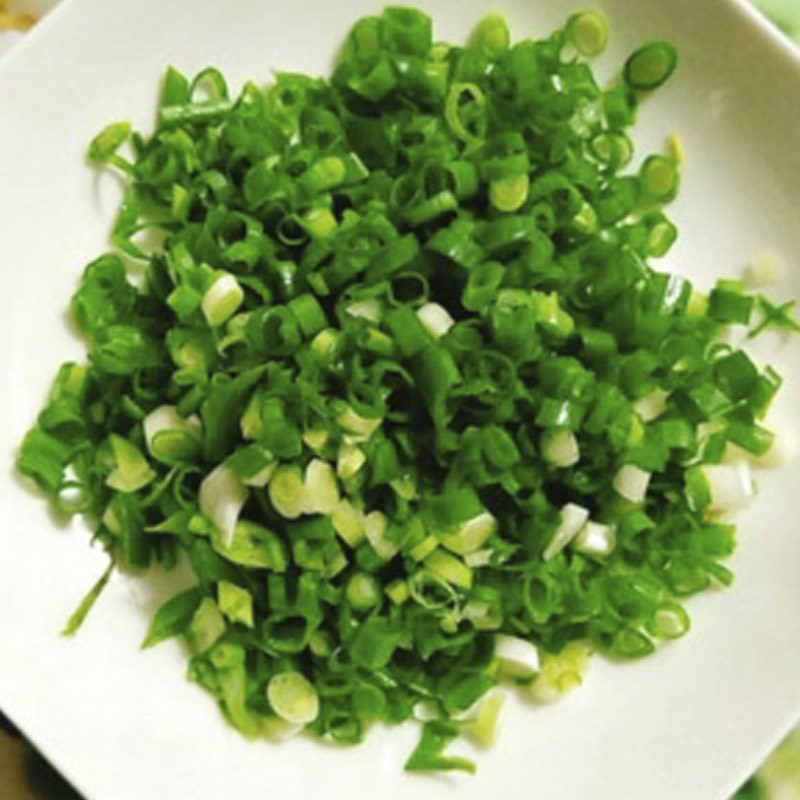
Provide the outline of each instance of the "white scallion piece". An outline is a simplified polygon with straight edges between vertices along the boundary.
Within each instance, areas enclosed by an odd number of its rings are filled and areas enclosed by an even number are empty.
[[[260,725],[261,732],[266,739],[276,744],[286,741],[299,733],[303,727],[302,725],[290,723],[279,717],[262,719]]]
[[[236,312],[244,299],[244,293],[234,276],[228,273],[220,273],[205,293],[201,302],[201,309],[210,327],[216,327],[222,324]]]
[[[300,470],[292,467],[279,467],[273,475],[270,481],[268,491],[270,501],[276,512],[286,519],[295,519],[304,514],[308,506],[306,489]]]
[[[574,549],[586,555],[601,557],[610,555],[614,550],[616,543],[616,534],[615,527],[596,522],[590,520],[578,533],[572,543]]]
[[[364,453],[357,445],[350,443],[343,443],[340,447],[337,456],[337,474],[344,480],[351,478],[362,468],[366,461],[366,457]]]
[[[381,425],[383,421],[381,418],[366,418],[357,414],[352,408],[348,407],[339,417],[337,421],[347,434],[350,443],[366,442]]]
[[[199,504],[202,513],[213,522],[217,529],[222,533],[224,542],[229,545],[233,538],[235,526],[248,495],[247,489],[236,472],[221,464],[206,476],[201,483],[199,489]]]
[[[737,510],[746,506],[755,494],[755,489],[748,461],[742,460],[732,464],[706,465],[702,469],[708,488],[710,500],[709,510],[717,512],[725,512]]]
[[[346,544],[354,549],[365,539],[365,516],[361,510],[356,508],[348,499],[342,499],[332,513],[331,520],[337,533]]]
[[[631,464],[625,464],[618,472],[613,481],[613,487],[618,494],[624,498],[634,503],[640,503],[644,501],[651,476],[651,473],[645,471]]]
[[[379,324],[383,316],[383,304],[378,298],[368,298],[361,300],[355,301],[347,305],[345,308],[346,313],[353,317],[364,319],[375,324]]]
[[[659,388],[656,388],[648,394],[641,398],[634,404],[634,408],[638,415],[644,422],[648,422],[657,418],[665,411],[669,393]]]
[[[305,725],[315,720],[319,713],[319,698],[315,688],[302,673],[295,671],[287,671],[276,675],[271,678],[267,687],[267,697],[273,709],[279,717],[289,723],[300,725]]]
[[[312,459],[306,467],[304,483],[307,503],[306,508],[306,513],[315,514],[331,514],[339,504],[340,498],[339,488],[334,469],[329,463],[319,459]]]
[[[463,732],[480,747],[487,748],[495,744],[499,730],[504,706],[505,706],[506,696],[503,692],[496,690],[486,695],[478,704],[477,712],[472,720],[465,727]]]
[[[462,556],[472,553],[480,549],[494,533],[497,527],[497,520],[488,512],[484,512],[461,524],[452,534],[442,537],[441,542],[444,547]]]
[[[464,561],[470,568],[477,568],[489,565],[491,563],[491,559],[493,552],[491,548],[486,548],[488,549],[478,550],[464,555]]]
[[[383,559],[387,561],[393,558],[397,553],[399,549],[397,545],[386,538],[387,521],[385,515],[379,511],[373,511],[365,516],[364,521],[364,528],[367,539],[375,552]]]
[[[580,531],[589,519],[589,511],[580,505],[570,503],[565,505],[561,510],[561,521],[551,541],[543,553],[543,558],[546,562],[559,554],[573,539]]]
[[[495,655],[500,662],[501,671],[504,676],[516,680],[529,680],[536,675],[540,667],[540,662],[538,650],[532,643],[522,638],[498,633],[495,637]]]
[[[202,442],[202,427],[200,419],[195,415],[185,418],[181,417],[174,406],[162,405],[148,414],[142,421],[143,430],[148,451],[157,459],[170,459],[191,458],[198,452]]]
[[[561,428],[545,432],[542,438],[542,456],[549,464],[561,468],[568,468],[578,463],[580,459],[580,449],[574,433],[567,429]]]
[[[445,307],[437,303],[430,302],[417,309],[416,314],[422,325],[431,336],[437,339],[442,337],[451,329],[454,324],[454,320]]]
[[[582,684],[588,668],[591,651],[590,647],[582,642],[575,641],[565,646],[563,650],[557,654],[543,653],[539,674],[530,686],[530,697],[539,702],[553,702],[559,699]]]

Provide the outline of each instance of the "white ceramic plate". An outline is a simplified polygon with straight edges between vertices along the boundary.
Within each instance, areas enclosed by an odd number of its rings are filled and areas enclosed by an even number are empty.
[[[84,263],[102,250],[118,196],[113,182],[97,180],[82,162],[86,141],[108,121],[125,118],[146,126],[152,118],[157,82],[164,66],[172,62],[188,72],[216,63],[235,83],[280,68],[323,73],[352,20],[380,5],[372,0],[268,2],[264,0],[69,0],[0,67],[0,266],[2,270],[0,360],[0,448],[6,465],[0,478],[0,705],[91,800],[247,800],[269,796],[359,800],[363,798],[486,798],[500,793],[507,800],[724,800],[795,720],[800,707],[800,534],[800,465],[762,478],[762,494],[741,521],[741,545],[733,563],[738,577],[733,589],[692,600],[693,633],[644,662],[624,666],[595,661],[585,688],[560,705],[540,709],[513,703],[498,747],[480,757],[477,777],[433,778],[406,777],[400,767],[417,734],[410,728],[374,731],[365,746],[349,751],[300,740],[279,747],[245,741],[223,724],[210,697],[184,679],[185,658],[177,642],[143,653],[138,649],[153,609],[166,590],[157,580],[116,577],[78,638],[67,642],[57,634],[74,605],[105,564],[79,524],[64,530],[49,516],[40,498],[24,490],[11,473],[12,452],[33,418],[58,363],[82,352],[66,326],[65,307]],[[719,274],[736,273],[752,254],[768,246],[785,251],[793,269],[779,294],[800,296],[800,270],[794,260],[800,251],[800,64],[787,45],[743,6],[729,0],[606,0],[615,35],[600,68],[609,76],[634,46],[650,38],[672,38],[681,46],[682,65],[674,81],[643,107],[638,139],[649,148],[662,147],[666,133],[680,130],[688,152],[683,193],[674,210],[682,236],[667,265],[707,285]],[[504,7],[518,36],[549,32],[580,4],[575,0],[443,0],[421,3],[434,15],[439,36],[460,40],[488,7]],[[791,380],[782,402],[787,418],[797,422],[798,345],[770,354]]]

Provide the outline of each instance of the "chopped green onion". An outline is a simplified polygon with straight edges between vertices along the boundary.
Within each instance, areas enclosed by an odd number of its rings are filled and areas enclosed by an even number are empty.
[[[306,213],[302,221],[303,226],[313,238],[324,239],[333,235],[337,226],[337,222],[335,217],[332,212],[327,209],[315,209]]]
[[[380,586],[374,577],[366,573],[358,572],[351,576],[345,588],[345,595],[348,602],[354,610],[362,612],[379,606],[382,598]]]
[[[116,565],[112,561],[101,577],[92,587],[72,614],[62,632],[63,636],[68,637],[73,636],[80,628],[90,612],[99,597],[105,589]]]
[[[473,581],[473,571],[460,559],[454,555],[441,550],[435,550],[423,560],[424,566],[435,576],[449,584],[465,589],[470,589]]]
[[[600,54],[606,48],[608,41],[608,23],[598,12],[588,11],[575,14],[568,20],[566,30],[567,36],[578,52],[585,57],[594,57]]]
[[[244,299],[244,292],[234,276],[227,273],[220,273],[206,291],[201,302],[201,308],[209,326],[218,327],[226,321],[238,310]]]
[[[275,675],[270,679],[267,689],[267,697],[272,708],[279,717],[290,723],[305,725],[316,719],[319,713],[320,704],[318,695],[314,687],[301,672],[293,671],[286,671]]]
[[[646,496],[648,486],[651,478],[651,474],[632,464],[626,464],[617,472],[613,480],[613,486],[615,490],[619,495],[633,503],[639,503],[643,502]]]
[[[92,140],[87,152],[87,159],[96,164],[102,164],[113,160],[119,148],[131,137],[131,125],[126,122],[117,122],[109,125]]]
[[[669,156],[680,166],[686,162],[686,153],[681,139],[678,133],[671,133],[667,140],[667,148]]]
[[[408,584],[405,580],[399,579],[387,585],[385,589],[385,592],[389,598],[394,604],[399,605],[403,603],[409,598],[410,594]]]
[[[233,538],[235,526],[248,495],[247,489],[237,474],[226,465],[219,465],[206,476],[200,485],[198,495],[200,509],[203,513],[223,535],[223,539],[228,542]]]
[[[277,534],[265,527],[246,520],[240,520],[235,525],[232,535],[224,540],[215,530],[211,535],[211,544],[217,553],[230,562],[246,567],[272,570],[276,572],[285,572],[287,565],[286,546]]]
[[[454,321],[447,310],[442,306],[436,303],[428,303],[416,310],[417,316],[425,329],[433,338],[439,338],[446,334],[454,325]]]
[[[385,514],[379,511],[373,511],[365,516],[364,521],[364,530],[366,537],[376,554],[384,561],[389,561],[396,555],[399,549],[397,545],[386,536],[387,526],[387,520]]]
[[[678,57],[676,48],[673,44],[663,41],[657,41],[644,46],[629,57],[624,68],[624,78],[627,85],[636,90],[650,91],[662,85],[673,73],[677,65]]]
[[[644,422],[650,422],[656,419],[663,414],[666,409],[669,396],[668,392],[660,388],[656,388],[646,395],[638,400],[634,405],[636,412]]]
[[[439,540],[434,535],[429,535],[416,545],[409,551],[409,555],[414,561],[421,562],[437,548],[439,544]]]
[[[225,621],[216,603],[210,598],[205,598],[195,611],[186,633],[190,646],[195,653],[204,653],[211,649],[224,634],[226,629]]]
[[[515,176],[497,179],[490,184],[489,193],[490,202],[498,211],[511,213],[518,210],[527,201],[530,184],[529,176],[524,173]]]
[[[352,442],[368,441],[372,435],[381,425],[383,419],[377,418],[366,418],[358,414],[351,408],[347,408],[338,418],[339,425],[346,431]]]
[[[109,437],[109,443],[113,453],[114,468],[106,478],[106,485],[111,488],[124,493],[131,493],[135,492],[152,482],[157,474],[151,469],[141,451],[127,440],[113,433]]]
[[[328,463],[319,459],[314,459],[306,466],[304,485],[306,500],[306,513],[332,514],[339,504],[340,500],[339,489],[336,479],[336,474],[333,467]]]
[[[542,437],[541,452],[545,461],[555,467],[566,468],[573,466],[580,461],[580,449],[576,438],[571,430],[560,428],[545,431]]]
[[[564,695],[582,685],[588,666],[591,650],[584,642],[576,641],[567,645],[560,653],[554,654],[546,653],[542,655],[540,672],[530,688],[532,697],[540,702],[552,702],[559,699]]]
[[[363,541],[366,535],[365,528],[364,515],[360,510],[355,508],[349,500],[344,499],[340,501],[333,511],[331,516],[332,522],[337,533],[347,545],[354,549]]]
[[[641,168],[641,178],[643,190],[647,198],[663,203],[671,201],[677,194],[679,187],[679,175],[677,162],[673,158],[657,155],[647,157]]]
[[[707,465],[693,468],[687,472],[687,484],[686,488],[690,503],[698,509],[706,509],[719,512],[728,512],[747,506],[755,493],[751,472],[746,461],[742,460],[734,464]]]
[[[674,639],[682,636],[690,629],[690,619],[685,609],[676,603],[669,602],[661,605],[655,612],[647,624],[647,630],[651,635],[661,638]]]
[[[270,481],[268,490],[269,498],[273,508],[278,514],[287,519],[295,519],[303,514],[309,506],[307,489],[299,470],[291,467],[279,467],[274,473]]]
[[[239,623],[250,628],[254,628],[254,621],[253,598],[251,593],[235,584],[222,580],[218,585],[218,605],[221,612],[232,622]]]
[[[175,406],[163,405],[148,414],[142,421],[143,430],[148,449],[154,457],[168,464],[183,461],[191,461],[199,454],[202,444],[202,427],[199,417],[193,415],[185,419],[179,415]]]
[[[589,514],[588,510],[576,504],[569,503],[560,510],[560,521],[558,526],[555,530],[552,538],[542,555],[543,561],[549,561],[563,551],[578,534],[589,519]]]
[[[336,469],[338,476],[344,480],[354,477],[366,462],[366,457],[363,451],[356,445],[345,441],[339,449],[337,456],[337,465]]]
[[[598,557],[606,557],[614,551],[616,544],[616,536],[614,526],[599,523],[589,520],[572,541],[572,548],[583,554]]]
[[[502,15],[495,13],[489,13],[480,21],[473,34],[472,41],[477,48],[489,59],[496,59],[509,49],[510,41],[510,34],[506,20]]]
[[[530,641],[517,637],[498,633],[495,637],[495,656],[500,662],[500,668],[503,676],[518,681],[528,681],[535,677],[540,667],[539,653],[536,647]]]
[[[468,722],[465,728],[465,732],[479,747],[488,748],[496,743],[501,716],[506,699],[505,695],[498,690],[487,695],[480,705],[474,719]]]
[[[497,530],[497,522],[494,516],[488,512],[484,512],[460,524],[455,532],[442,537],[441,542],[444,547],[461,556],[466,556],[480,550]]]
[[[445,117],[454,135],[468,144],[479,142],[485,133],[486,121],[486,100],[484,94],[477,85],[470,83],[453,83],[450,88],[445,105]]]

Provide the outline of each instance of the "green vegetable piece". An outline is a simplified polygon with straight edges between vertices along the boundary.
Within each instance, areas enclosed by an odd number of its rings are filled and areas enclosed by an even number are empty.
[[[101,577],[89,591],[72,614],[61,634],[66,637],[71,637],[78,631],[85,621],[95,604],[107,585],[115,567],[113,560]]]
[[[439,720],[434,720],[424,724],[421,738],[416,748],[404,766],[407,771],[459,771],[474,773],[475,769],[474,763],[461,757],[444,755],[445,748],[458,736],[459,728],[455,724]]]
[[[212,546],[222,557],[231,562],[246,567],[282,572],[286,570],[288,562],[285,544],[274,532],[255,523],[240,519],[236,524],[231,541],[226,541],[224,536],[215,528],[211,535]]]
[[[658,155],[648,156],[640,169],[640,175],[645,196],[662,203],[670,202],[677,195],[679,187],[679,175],[677,163],[672,158]]]
[[[625,64],[623,72],[624,80],[629,87],[636,90],[649,91],[657,88],[667,81],[674,71],[678,62],[678,55],[677,50],[673,44],[665,41],[657,41],[646,45],[638,50],[629,57]]]
[[[495,13],[489,13],[478,24],[472,36],[472,43],[488,58],[493,60],[498,58],[510,48],[510,34],[507,22],[502,15]]]
[[[167,639],[184,633],[188,628],[204,597],[202,590],[196,587],[178,594],[166,601],[157,611],[143,644],[143,648],[149,648]]]
[[[126,122],[117,122],[106,127],[92,140],[87,151],[87,158],[94,164],[105,164],[114,159],[119,148],[131,137],[131,125]]]
[[[151,469],[141,451],[127,440],[115,434],[110,434],[109,443],[113,454],[114,468],[106,479],[106,485],[123,493],[136,492],[154,480],[156,473]]]
[[[217,603],[220,610],[231,622],[242,624],[249,628],[254,628],[254,610],[252,593],[233,583],[226,581],[220,581],[217,587]]]
[[[566,28],[566,35],[577,51],[582,55],[589,58],[597,56],[606,48],[608,41],[608,23],[599,13],[591,11],[576,13],[568,20]]]
[[[356,664],[366,669],[375,670],[384,667],[390,661],[399,641],[399,637],[394,625],[388,620],[381,617],[369,617],[357,630],[351,648],[351,656]]]
[[[366,573],[357,572],[353,574],[346,585],[345,594],[347,600],[353,609],[360,612],[366,611],[379,605],[382,598],[380,585],[374,577]]]
[[[186,633],[190,646],[195,653],[205,653],[224,635],[226,627],[224,620],[217,605],[212,598],[205,597],[194,613]]]

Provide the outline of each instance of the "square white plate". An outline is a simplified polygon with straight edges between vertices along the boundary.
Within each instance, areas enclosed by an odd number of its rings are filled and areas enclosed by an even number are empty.
[[[381,5],[373,0],[272,2],[268,0],[69,0],[0,67],[0,257],[3,334],[0,338],[0,447],[5,463],[0,482],[0,705],[91,800],[249,800],[266,796],[338,798],[485,798],[499,793],[507,800],[724,800],[796,719],[800,706],[800,529],[800,465],[763,477],[761,495],[742,520],[735,586],[692,601],[693,633],[641,663],[622,666],[595,660],[585,688],[560,705],[540,709],[512,703],[499,745],[479,758],[477,777],[421,778],[402,774],[402,763],[416,736],[414,729],[376,730],[361,748],[344,750],[301,739],[279,747],[245,741],[225,726],[209,696],[185,680],[185,656],[175,641],[147,653],[138,651],[152,611],[166,590],[162,580],[117,577],[75,641],[57,635],[75,604],[105,565],[82,526],[58,527],[40,498],[26,491],[11,473],[12,454],[35,413],[59,362],[83,352],[66,325],[65,308],[84,264],[103,250],[118,196],[113,182],[97,179],[82,161],[86,142],[108,121],[127,118],[147,127],[152,117],[159,75],[170,62],[189,72],[215,63],[237,84],[247,78],[267,79],[272,67],[323,73],[352,20]],[[661,148],[667,133],[680,130],[688,152],[681,198],[673,210],[682,236],[667,265],[708,285],[719,274],[736,274],[751,255],[766,247],[781,249],[793,263],[780,295],[800,296],[800,101],[800,63],[788,46],[750,11],[732,0],[605,0],[614,38],[599,67],[610,76],[630,50],[650,38],[670,38],[681,46],[682,66],[670,85],[643,105],[637,140],[648,148]],[[575,10],[579,0],[425,0],[440,37],[463,41],[471,25],[492,6],[506,10],[516,36],[547,34]],[[779,349],[774,339],[763,346],[790,380],[782,401],[787,419],[798,421],[798,343]]]

